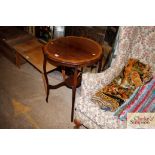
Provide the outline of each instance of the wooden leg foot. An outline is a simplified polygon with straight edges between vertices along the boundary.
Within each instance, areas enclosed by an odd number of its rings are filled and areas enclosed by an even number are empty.
[[[74,125],[75,123],[74,129],[79,129],[82,124],[81,124],[79,120],[75,119],[74,120]]]
[[[48,103],[48,95],[46,98],[46,102]]]

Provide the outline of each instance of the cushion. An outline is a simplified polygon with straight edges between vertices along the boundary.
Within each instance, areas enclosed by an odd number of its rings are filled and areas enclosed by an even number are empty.
[[[123,69],[119,76],[114,79],[110,84],[104,87],[93,95],[92,97],[92,101],[97,104],[103,109],[107,111],[116,111],[116,109],[120,106],[133,94],[136,89],[137,88],[143,85],[149,81],[150,81],[152,77],[152,73],[150,68],[149,65],[144,64],[139,61],[140,60],[134,59],[129,59],[127,64]]]
[[[122,105],[114,114],[114,115],[119,117],[122,120],[126,120],[127,118],[127,113],[144,112],[154,112],[155,108],[155,76],[150,82],[143,86],[138,89],[138,91],[135,95],[131,96],[129,100]],[[120,108],[123,107],[122,109]]]

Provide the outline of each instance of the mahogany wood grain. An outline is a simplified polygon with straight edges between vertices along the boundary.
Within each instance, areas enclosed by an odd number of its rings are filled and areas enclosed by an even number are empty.
[[[66,36],[68,37],[63,37],[56,39],[53,40],[49,42],[43,47],[44,59],[44,74],[47,85],[47,92],[46,101],[48,101],[49,91],[49,89],[54,89],[60,87],[60,86],[65,84],[67,86],[72,88],[72,104],[71,117],[71,121],[73,121],[74,115],[74,106],[76,91],[76,87],[79,86],[79,80],[81,76],[79,76],[79,68],[83,69],[84,66],[92,65],[95,63],[99,62],[99,71],[101,70],[102,62],[102,58],[103,54],[102,51],[102,47],[96,42],[90,39],[82,37],[70,36]],[[63,82],[55,86],[49,85],[46,70],[46,63],[49,62],[55,65],[60,66],[62,67],[62,71],[63,75],[64,83]],[[70,67],[74,69],[74,74],[66,79],[65,74],[64,67]]]
[[[69,37],[64,37],[57,39],[54,40],[50,42],[46,45],[44,47],[44,51],[48,56],[53,62],[59,63],[62,65],[72,67],[84,65],[88,65],[92,64],[98,60],[99,60],[102,54],[102,49],[100,45],[96,42],[90,39],[82,37],[68,36]]]

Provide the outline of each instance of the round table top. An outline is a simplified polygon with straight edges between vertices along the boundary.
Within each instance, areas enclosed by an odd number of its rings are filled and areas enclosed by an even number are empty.
[[[90,39],[82,37],[70,36],[66,36],[68,37],[63,37],[50,41],[45,45],[43,49],[45,54],[47,55],[49,59],[56,63],[67,66],[74,66],[89,65],[94,63],[100,59],[102,55],[102,49],[100,45],[96,42]]]

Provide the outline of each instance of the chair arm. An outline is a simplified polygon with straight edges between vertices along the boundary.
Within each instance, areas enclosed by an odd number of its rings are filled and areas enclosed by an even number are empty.
[[[82,96],[89,97],[93,94],[98,90],[105,86],[106,85],[108,85],[119,73],[118,74],[118,70],[117,68],[113,68],[111,67],[109,68],[103,72],[101,73],[84,73],[82,76],[81,93]]]

